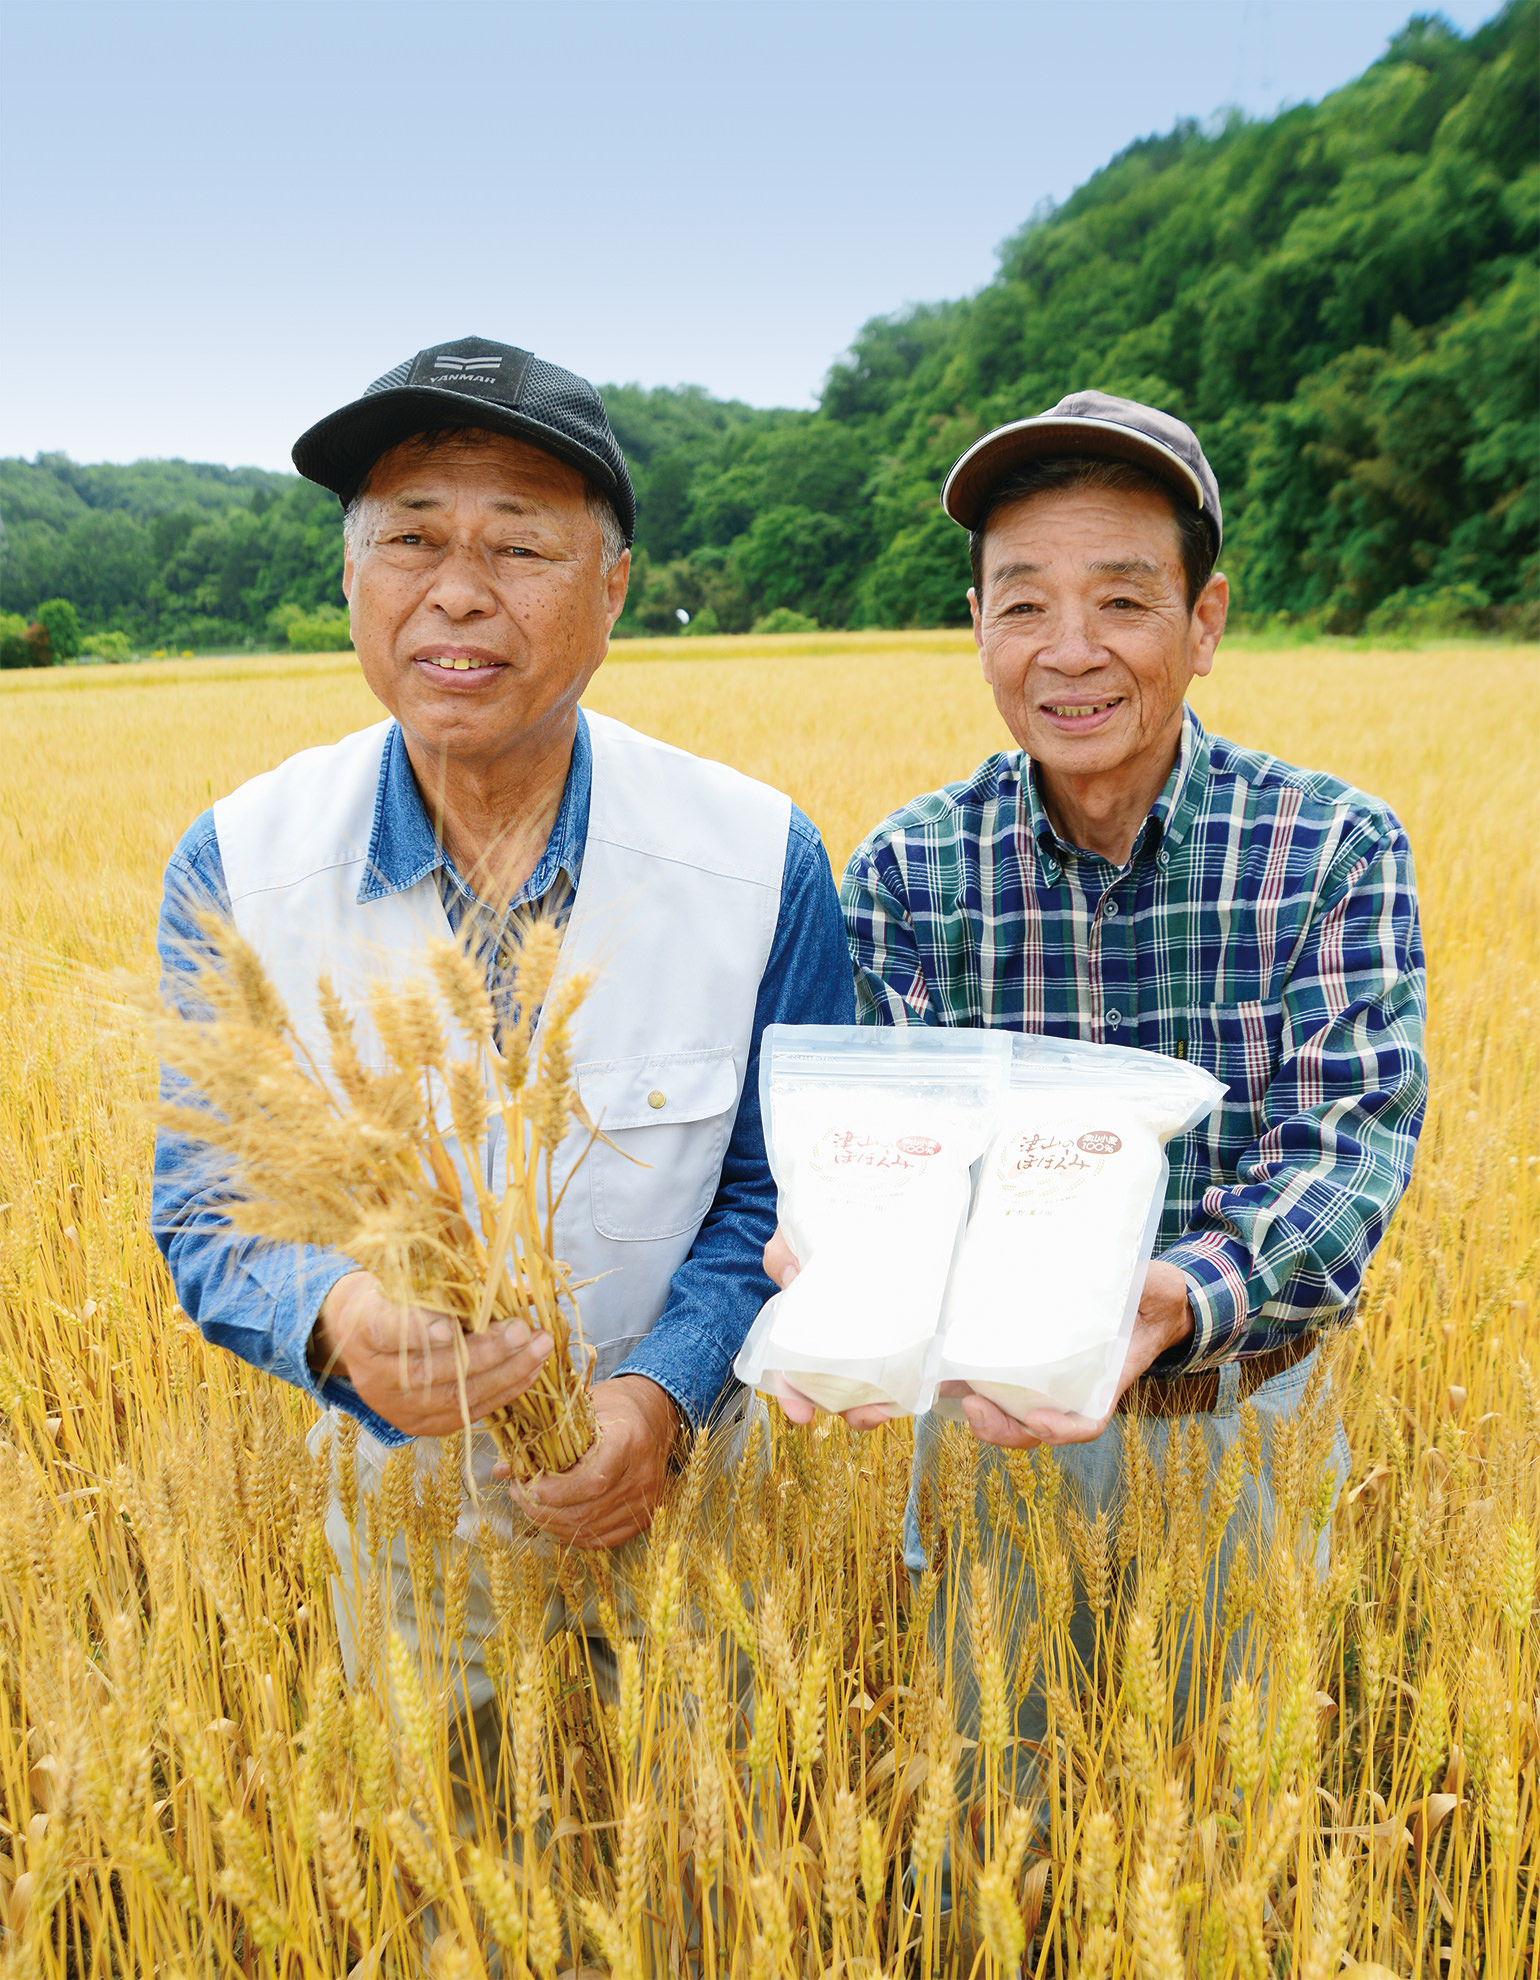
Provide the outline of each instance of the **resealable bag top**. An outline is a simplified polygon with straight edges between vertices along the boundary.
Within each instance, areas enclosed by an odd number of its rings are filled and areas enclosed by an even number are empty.
[[[1004,1099],[1011,1063],[1009,1035],[981,1030],[770,1025],[762,1036],[760,1085],[767,1151],[778,1188],[779,1221],[800,1263],[799,1275],[763,1307],[733,1365],[740,1380],[774,1395],[793,1389],[832,1412],[881,1401],[904,1413],[916,1406],[951,1267],[970,1203],[971,1168],[988,1142]]]
[[[1017,1035],[1007,1098],[980,1170],[972,1213],[948,1286],[943,1324],[936,1338],[918,1406],[956,1415],[956,1396],[969,1389],[990,1398],[1017,1420],[1044,1407],[1099,1420],[1114,1401],[1165,1199],[1169,1140],[1199,1124],[1224,1095],[1223,1083],[1189,1062],[1137,1049]]]

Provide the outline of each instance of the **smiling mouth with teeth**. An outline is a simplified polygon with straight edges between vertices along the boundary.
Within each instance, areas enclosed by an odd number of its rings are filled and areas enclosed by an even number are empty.
[[[435,657],[431,664],[453,671],[492,671],[493,663],[477,660],[464,656],[455,657]]]
[[[1080,718],[1102,712],[1117,705],[1117,698],[1088,704],[1048,704],[1048,712],[1062,718]]]

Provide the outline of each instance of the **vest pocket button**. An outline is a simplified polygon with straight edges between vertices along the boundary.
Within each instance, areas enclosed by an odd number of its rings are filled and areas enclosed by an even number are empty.
[[[654,1089],[647,1095],[647,1103],[653,1110],[660,1110],[666,1103],[666,1095],[662,1090]]]

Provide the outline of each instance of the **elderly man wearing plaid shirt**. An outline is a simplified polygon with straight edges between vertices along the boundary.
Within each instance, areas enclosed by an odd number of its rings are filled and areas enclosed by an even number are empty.
[[[1159,410],[1091,391],[984,436],[954,467],[941,498],[948,515],[971,531],[973,626],[986,680],[1019,748],[990,757],[967,779],[915,800],[881,824],[852,856],[842,891],[863,1022],[993,1027],[1137,1047],[1196,1060],[1228,1089],[1213,1117],[1172,1146],[1169,1189],[1116,1404],[1145,1418],[1157,1461],[1180,1418],[1197,1419],[1213,1462],[1240,1433],[1242,1402],[1249,1399],[1265,1431],[1299,1404],[1323,1335],[1351,1321],[1364,1269],[1408,1180],[1425,1101],[1424,976],[1410,847],[1385,804],[1340,781],[1209,735],[1184,700],[1190,681],[1209,672],[1225,625],[1229,586],[1214,568],[1222,533],[1218,484],[1193,432]],[[1018,1423],[985,1397],[966,1394],[960,1407],[982,1443],[1017,1448],[1052,1443],[1091,1512],[1117,1499],[1122,1442],[1107,1424],[1044,1411]],[[1254,1481],[1231,1526],[1269,1526],[1271,1491]],[[796,1265],[778,1234],[766,1267],[781,1282]],[[936,1434],[922,1418],[916,1464],[922,1473]],[[1331,1459],[1340,1484],[1348,1454],[1339,1423]],[[909,1564],[926,1564],[911,1504]],[[848,1413],[857,1429],[882,1420],[881,1407]]]

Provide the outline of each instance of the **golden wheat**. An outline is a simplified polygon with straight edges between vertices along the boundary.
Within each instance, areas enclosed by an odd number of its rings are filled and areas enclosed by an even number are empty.
[[[508,987],[519,1003],[500,1032],[484,975],[460,945],[445,939],[420,960],[430,974],[398,984],[382,978],[370,984],[367,1015],[387,1063],[373,1068],[361,1057],[356,1022],[324,976],[317,989],[329,1049],[324,1069],[300,1037],[253,948],[230,925],[205,916],[206,954],[194,957],[176,1003],[150,1003],[160,1060],[187,1084],[158,1108],[159,1120],[178,1135],[192,1187],[216,1150],[223,1212],[237,1229],[275,1242],[334,1250],[375,1275],[387,1297],[404,1306],[446,1313],[469,1335],[515,1317],[553,1338],[554,1348],[526,1393],[495,1411],[486,1423],[519,1480],[571,1468],[596,1440],[590,1389],[593,1355],[584,1346],[570,1274],[553,1247],[555,1153],[581,1103],[570,1078],[570,1024],[589,987],[581,971],[556,982],[561,936],[552,922],[535,918],[510,939]],[[500,1197],[490,1190],[489,1131],[495,1121],[504,1153],[505,1185]],[[474,1192],[479,1232],[465,1211],[459,1162]]]
[[[533,1560],[486,1539],[490,1663],[508,1705],[500,1749],[479,1755],[468,1827],[450,1786],[458,1676],[448,1628],[468,1571],[443,1480],[388,1469],[381,1500],[420,1576],[441,1576],[449,1616],[409,1654],[372,1584],[349,1686],[331,1617],[325,1514],[331,1459],[351,1519],[350,1447],[308,1455],[303,1399],[204,1343],[177,1308],[144,1226],[152,1060],[123,1013],[147,980],[160,864],[179,830],[209,798],[287,752],[374,717],[342,662],[196,663],[0,682],[5,757],[0,1046],[0,1907],[5,1975],[448,1975],[502,1973],[937,1975],[1166,1975],[1335,1974],[1346,1959],[1403,1976],[1519,1976],[1535,1967],[1540,1849],[1535,1553],[1540,1526],[1540,1409],[1532,1316],[1540,1227],[1535,1025],[1540,985],[1533,651],[1226,655],[1197,702],[1215,728],[1358,781],[1398,807],[1417,847],[1433,990],[1434,1101],[1415,1177],[1333,1369],[1354,1463],[1319,1585],[1286,1552],[1243,1554],[1216,1616],[1194,1603],[1218,1517],[1263,1458],[1256,1426],[1204,1505],[1188,1458],[1157,1471],[1135,1428],[1123,1432],[1128,1498],[1111,1521],[1081,1517],[1051,1456],[1016,1459],[978,1495],[975,1447],[952,1434],[924,1502],[933,1566],[913,1583],[898,1558],[909,1435],[757,1427],[732,1490],[696,1452],[637,1557],[563,1561],[562,1594],[598,1618],[593,1636],[540,1637],[547,1590]],[[1002,731],[956,641],[907,636],[762,657],[622,660],[597,678],[594,704],[785,785],[819,822],[837,860],[883,811],[998,747]],[[1275,1458],[1289,1519],[1319,1518],[1317,1462],[1329,1409],[1320,1393]],[[1012,1712],[1030,1686],[1047,1698],[1041,1803],[1018,1806]],[[958,1741],[947,1646],[975,1631],[984,1653],[979,1747]],[[1032,1562],[1042,1601],[1031,1618],[992,1570],[991,1535],[1007,1531]],[[1077,1579],[1106,1598],[1089,1669],[1065,1627]],[[1189,1653],[1224,1678],[1177,1723],[1169,1701]]]

